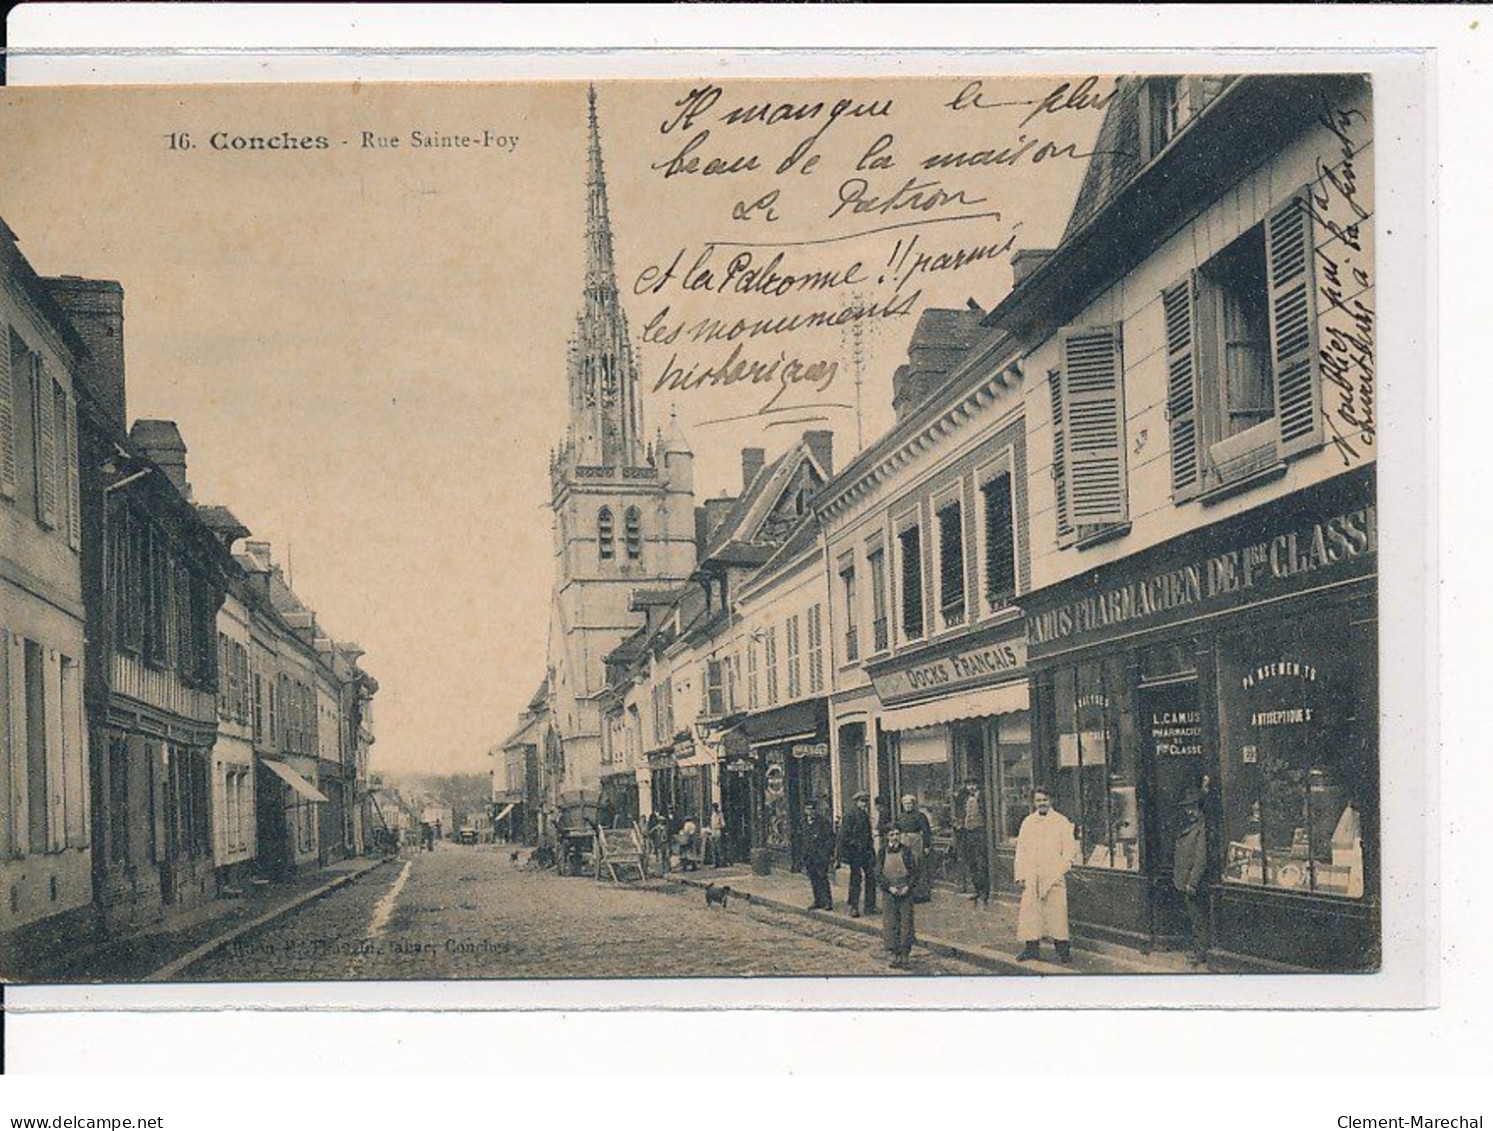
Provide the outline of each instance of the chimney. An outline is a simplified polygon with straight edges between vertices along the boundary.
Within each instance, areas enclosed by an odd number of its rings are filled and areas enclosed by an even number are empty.
[[[705,545],[709,544],[719,529],[722,521],[736,501],[734,498],[726,497],[707,499],[704,504],[705,518]]]
[[[1013,285],[1019,285],[1055,253],[1050,249],[1024,249],[1014,253],[1011,257],[1011,264],[1013,275]]]
[[[896,370],[893,376],[893,405],[897,422],[901,422],[943,388],[948,378],[982,334],[981,323],[985,313],[975,304],[969,304],[963,309],[928,308],[922,313],[909,341],[907,363]]]
[[[765,449],[758,447],[741,449],[742,483],[742,493],[745,494],[749,489],[753,481],[765,464]]]
[[[174,420],[137,420],[129,432],[131,441],[153,462],[158,465],[184,498],[190,501],[192,497],[190,485],[187,480],[187,448]]]
[[[803,439],[818,462],[827,478],[833,476],[833,432],[829,430],[810,430],[803,433]]]
[[[127,428],[123,333],[123,288],[118,282],[110,280],[93,280],[72,276],[41,279],[49,295],[64,311],[89,350],[89,356],[83,361],[80,376],[91,398],[99,404],[122,432]]]

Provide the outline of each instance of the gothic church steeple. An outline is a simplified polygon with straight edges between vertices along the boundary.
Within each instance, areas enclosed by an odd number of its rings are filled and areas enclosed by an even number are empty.
[[[587,258],[583,304],[569,351],[569,378],[571,405],[570,456],[571,464],[615,468],[643,466],[646,457],[643,449],[639,377],[624,312],[619,299],[597,113],[595,86],[589,88],[589,136],[586,235]]]

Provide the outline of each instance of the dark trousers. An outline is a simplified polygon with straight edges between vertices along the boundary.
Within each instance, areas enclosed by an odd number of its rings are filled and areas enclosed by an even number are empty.
[[[988,902],[990,895],[990,881],[988,851],[984,828],[960,831],[961,845],[960,849],[966,875],[977,899]]]
[[[829,878],[829,869],[827,864],[813,863],[808,863],[804,866],[811,885],[813,895],[814,907],[828,910],[832,908],[832,895]]]
[[[896,896],[886,893],[884,897],[883,918],[883,940],[885,949],[900,957],[907,957],[915,941],[915,902],[911,894],[904,896]]]
[[[863,884],[865,892],[865,911],[873,913],[877,910],[877,890],[875,882],[875,868],[871,861],[859,858],[851,858],[846,861],[849,871],[848,903],[852,909],[860,909]]]
[[[1209,921],[1209,904],[1207,892],[1199,888],[1194,894],[1183,896],[1191,931],[1193,955],[1200,958],[1206,958],[1209,947],[1210,926]]]

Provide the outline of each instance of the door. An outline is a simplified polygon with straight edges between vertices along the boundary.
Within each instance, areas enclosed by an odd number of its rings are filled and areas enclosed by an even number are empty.
[[[1188,794],[1201,789],[1205,767],[1198,682],[1193,679],[1140,688],[1138,692],[1138,728],[1143,764],[1149,767],[1150,816],[1143,865],[1152,878],[1154,935],[1181,935],[1187,931],[1184,905],[1171,884],[1176,839],[1183,829],[1181,802]]]

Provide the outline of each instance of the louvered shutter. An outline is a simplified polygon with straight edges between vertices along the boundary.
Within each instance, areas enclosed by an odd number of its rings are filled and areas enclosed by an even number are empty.
[[[1065,546],[1073,543],[1075,532],[1069,513],[1063,385],[1061,370],[1054,370],[1049,373],[1049,385],[1051,408],[1053,443],[1052,475],[1054,483],[1055,505],[1055,518],[1058,546]]]
[[[66,803],[67,786],[64,741],[64,709],[63,704],[61,658],[56,650],[47,648],[44,661],[44,694],[47,802],[46,840],[48,852],[61,851],[66,845]]]
[[[1168,374],[1167,399],[1173,500],[1180,503],[1196,496],[1202,487],[1199,407],[1200,397],[1198,360],[1196,344],[1195,315],[1197,296],[1196,277],[1192,276],[1162,293],[1162,302],[1165,325]]]
[[[37,515],[43,525],[53,529],[57,524],[57,489],[56,474],[57,442],[55,412],[51,381],[40,358],[33,354],[32,361],[33,380],[32,385],[37,425],[35,452],[36,462],[37,502]]]
[[[66,466],[68,505],[68,541],[71,548],[79,551],[81,547],[81,509],[80,490],[79,445],[76,401],[70,395],[66,400],[65,422],[67,431]]]
[[[11,345],[9,328],[0,322],[0,496],[13,497],[17,488],[17,466],[14,387],[11,360]]]
[[[1314,448],[1322,444],[1321,395],[1316,339],[1312,225],[1307,192],[1302,190],[1266,220],[1266,238],[1272,371],[1274,376],[1275,411],[1279,432],[1279,454],[1285,458]]]
[[[1127,514],[1123,437],[1124,433],[1121,382],[1122,369],[1118,326],[1068,331],[1063,338],[1063,382],[1067,416],[1065,433],[1071,521],[1076,527],[1124,522]]]
[[[7,643],[8,677],[0,692],[8,695],[9,764],[3,767],[8,777],[5,785],[10,791],[11,805],[7,838],[11,855],[18,857],[26,855],[29,837],[29,784],[26,721],[27,703],[24,668],[25,662],[25,639],[10,632]]]

